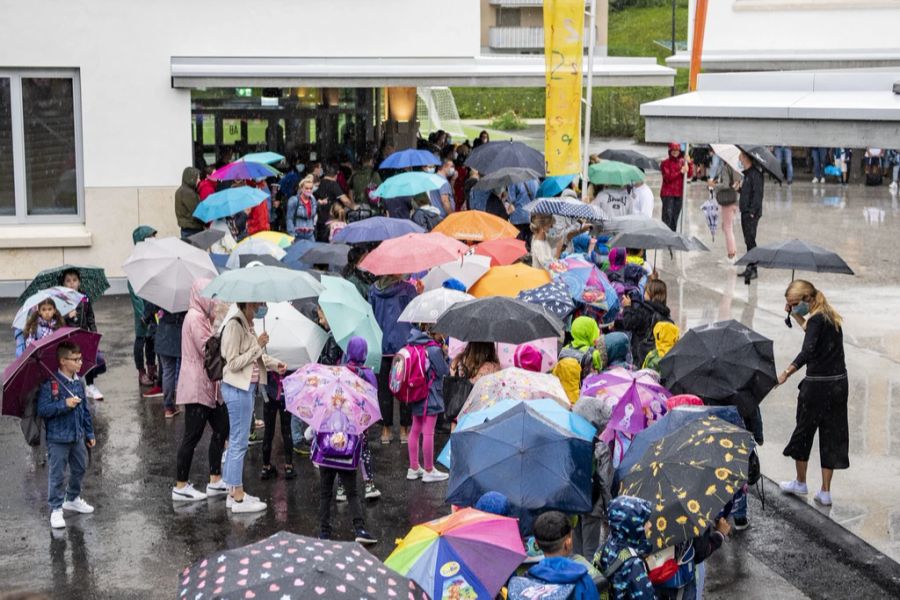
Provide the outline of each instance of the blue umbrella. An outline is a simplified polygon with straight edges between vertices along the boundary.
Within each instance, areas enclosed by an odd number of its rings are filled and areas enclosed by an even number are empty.
[[[286,250],[285,256],[281,259],[283,263],[294,269],[301,270],[307,270],[313,266],[300,258],[308,251],[316,246],[316,242],[312,240],[297,239]]]
[[[266,151],[264,152],[250,153],[243,156],[239,161],[269,164],[275,164],[284,160],[284,156],[275,152]]]
[[[571,200],[559,198],[542,198],[532,205],[531,210],[532,214],[544,214],[557,215],[597,223],[602,223],[606,221],[606,216],[601,208],[573,199]]]
[[[539,511],[556,510],[568,513],[584,513],[592,510],[591,479],[593,444],[543,416],[526,402],[514,407],[492,420],[455,434],[455,448],[446,501],[461,506],[473,506],[485,492],[494,491],[504,494],[510,502],[510,516],[519,518],[520,528],[524,534],[530,533],[534,517]]]
[[[404,196],[414,196],[421,193],[439,189],[448,182],[446,179],[438,175],[421,172],[410,172],[399,174],[391,177],[386,180],[373,192],[374,197],[389,198]]]
[[[366,219],[349,224],[334,236],[333,242],[349,244],[372,242],[378,242],[412,233],[426,233],[423,228],[408,219],[384,217],[379,216]]]
[[[236,214],[248,208],[256,207],[270,195],[252,186],[243,186],[235,188],[230,188],[212,194],[198,204],[192,216],[199,220],[207,223]]]
[[[569,174],[565,175],[549,176],[541,183],[537,193],[538,197],[552,197],[557,196],[570,185],[577,175],[575,174]]]
[[[393,153],[381,162],[378,169],[400,169],[414,167],[434,165],[436,166],[442,164],[438,157],[429,151],[412,149],[398,151]]]
[[[561,319],[565,319],[575,310],[575,306],[567,285],[562,281],[555,281],[535,288],[519,292],[517,299],[521,300],[528,303],[540,306]]]
[[[568,270],[554,274],[554,281],[561,281],[566,284],[573,299],[579,302],[583,301],[585,291],[590,287],[598,286],[603,289],[604,300],[595,302],[600,309],[604,303],[606,313],[603,320],[604,323],[610,323],[614,321],[620,309],[620,301],[616,291],[605,274],[601,271],[582,254],[571,254],[561,261],[569,265]]]

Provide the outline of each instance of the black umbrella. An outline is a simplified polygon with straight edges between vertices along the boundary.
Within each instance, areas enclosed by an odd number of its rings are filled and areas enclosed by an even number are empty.
[[[347,262],[347,256],[350,249],[350,245],[344,244],[317,243],[299,257],[302,262],[311,265],[325,264],[325,265],[341,267],[346,266]]]
[[[608,149],[600,153],[598,157],[608,160],[612,160],[632,165],[644,171],[659,171],[660,167],[658,162],[636,151],[628,149]]]
[[[267,266],[273,266],[281,268],[290,269],[288,265],[271,255],[265,254],[243,254],[239,256],[239,262],[240,268],[244,268],[249,264],[253,262],[257,262]]]
[[[520,167],[532,169],[543,177],[545,173],[545,160],[542,153],[518,141],[498,141],[485,143],[472,150],[465,163],[468,167],[476,169],[481,174],[489,174],[506,167]]]
[[[435,330],[465,342],[498,342],[518,344],[542,338],[562,336],[564,330],[562,322],[555,316],[540,307],[511,298],[494,296],[456,304],[445,312],[434,325]]]
[[[510,185],[541,178],[541,176],[538,172],[530,168],[518,167],[504,167],[481,177],[473,188],[480,190],[492,190],[500,188],[504,188]]]
[[[652,226],[647,228],[624,232],[617,235],[610,241],[609,246],[614,247],[636,248],[641,249],[663,249],[685,251],[709,251],[707,247],[698,240],[670,230],[671,229]]]
[[[390,569],[359,544],[315,539],[282,531],[253,544],[213,554],[184,569],[179,576],[178,598],[236,598],[279,599],[288,597],[296,600],[330,598],[409,598],[428,600],[427,594],[415,583]]]
[[[192,245],[203,250],[208,250],[211,246],[225,237],[225,232],[217,229],[207,229],[187,237],[186,241]]]
[[[839,255],[825,248],[796,239],[792,239],[756,247],[738,260],[736,265],[745,265],[753,263],[760,267],[779,269],[791,269],[793,281],[795,270],[855,275],[853,271]]]
[[[753,159],[756,164],[773,176],[780,182],[784,181],[784,175],[782,171],[780,162],[766,147],[757,145],[737,145],[738,148]]]

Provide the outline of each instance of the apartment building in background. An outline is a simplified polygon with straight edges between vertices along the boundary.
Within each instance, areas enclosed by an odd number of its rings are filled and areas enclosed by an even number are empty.
[[[483,53],[492,53],[542,54],[544,49],[543,10],[543,0],[480,0],[481,20],[480,39]],[[607,52],[608,0],[596,0],[595,49],[595,56],[605,56]],[[584,39],[586,48],[589,41],[588,20],[586,15]],[[590,5],[588,0],[585,7]]]

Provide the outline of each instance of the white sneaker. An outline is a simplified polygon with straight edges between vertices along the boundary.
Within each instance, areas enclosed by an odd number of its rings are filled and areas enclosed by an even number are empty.
[[[267,504],[252,496],[245,494],[241,502],[233,501],[231,509],[233,514],[248,513],[254,513],[266,510]]]
[[[197,501],[205,499],[208,495],[194,488],[191,483],[187,483],[183,488],[173,487],[172,490],[172,501]]]
[[[819,183],[819,179],[815,177],[814,177],[811,182],[812,183],[814,184]]]
[[[102,400],[104,397],[102,393],[95,384],[92,384],[87,386],[85,391],[87,395],[95,400]]]
[[[418,469],[414,469],[408,468],[406,479],[409,480],[416,480],[423,476],[425,472],[423,468],[419,467]]]
[[[816,493],[814,497],[814,501],[819,504],[827,507],[832,505],[832,500],[830,492],[820,490],[820,491]]]
[[[52,511],[50,515],[50,524],[51,528],[56,529],[65,528],[66,526],[63,510],[61,508]]]
[[[235,503],[232,495],[228,495],[226,499],[226,508],[231,509]],[[259,501],[258,497],[251,496],[245,493],[245,498],[255,501]]]
[[[206,493],[207,497],[212,497],[217,496],[224,495],[228,493],[228,488],[222,479],[215,483],[208,483],[206,489]]]
[[[427,483],[432,482],[438,482],[447,480],[449,477],[449,473],[440,471],[434,468],[430,471],[426,471],[422,476],[422,481]]]
[[[89,514],[94,512],[94,507],[86,503],[80,496],[71,501],[65,501],[62,506],[62,509],[73,511],[84,514]]]
[[[789,494],[800,495],[807,495],[808,491],[807,484],[798,482],[796,479],[791,481],[781,482],[779,486],[782,492]]]

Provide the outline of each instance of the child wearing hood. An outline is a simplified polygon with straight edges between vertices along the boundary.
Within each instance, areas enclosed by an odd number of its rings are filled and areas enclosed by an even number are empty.
[[[653,333],[655,344],[655,348],[647,356],[642,366],[645,369],[651,369],[659,373],[659,364],[662,358],[664,358],[680,338],[680,329],[674,323],[666,322],[659,322],[654,326]]]
[[[612,332],[604,336],[604,342],[607,354],[607,363],[604,370],[615,368],[623,368],[631,371],[633,367],[630,339],[627,334],[620,332]]]
[[[427,398],[408,405],[412,415],[412,425],[408,441],[409,468],[407,474],[407,480],[415,480],[420,478],[426,483],[443,481],[449,478],[449,474],[434,468],[434,432],[438,416],[445,411],[442,395],[442,382],[444,377],[450,374],[450,368],[442,348],[426,332],[413,328],[410,332],[407,342],[410,345],[425,345],[428,362],[426,374],[430,383]],[[422,439],[422,464],[419,463],[419,440],[420,434]]]
[[[368,354],[367,342],[363,337],[355,336],[349,340],[345,357],[345,366],[377,390],[377,381],[373,370],[365,365]],[[365,491],[364,495],[366,499],[372,499],[380,497],[381,493],[377,488],[374,481],[374,471],[371,452],[368,443],[367,435],[362,435],[361,458],[360,464],[365,485]],[[343,488],[339,484],[336,501],[341,502],[347,500]]]
[[[592,477],[592,498],[593,506],[591,512],[579,516],[573,535],[573,551],[581,556],[593,557],[606,540],[609,534],[607,511],[612,499],[612,491],[614,472],[609,445],[600,439],[599,435],[606,427],[611,417],[612,407],[601,397],[582,396],[573,408],[573,412],[586,419],[596,428],[597,434],[594,439],[594,451],[593,455],[594,471]]]
[[[629,496],[618,496],[610,502],[608,513],[610,537],[600,551],[594,557],[594,566],[603,573],[619,558],[625,559],[624,564],[610,577],[610,600],[653,600],[656,596],[643,559],[651,552],[652,548],[647,532],[650,525],[648,520],[651,514],[651,505],[647,500]]]
[[[559,356],[559,361],[552,372],[560,381],[571,403],[576,403],[580,394],[581,383],[587,375],[601,371],[606,361],[605,356],[605,348],[598,324],[591,317],[581,316],[574,320],[571,327],[572,342],[561,350]]]

